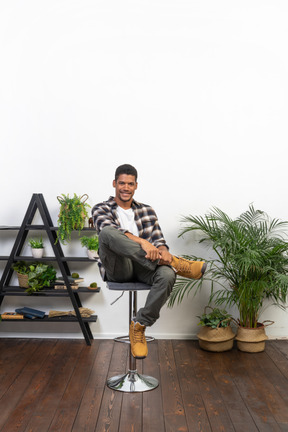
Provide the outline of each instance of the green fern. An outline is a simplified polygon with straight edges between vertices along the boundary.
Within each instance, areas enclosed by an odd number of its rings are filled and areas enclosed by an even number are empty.
[[[60,240],[61,243],[65,244],[71,240],[71,233],[75,230],[81,231],[84,227],[86,218],[89,218],[87,210],[89,205],[83,201],[83,197],[79,197],[74,192],[74,196],[70,198],[68,193],[67,195],[63,194],[57,199],[60,203],[60,211],[58,217],[58,223],[57,240]]]

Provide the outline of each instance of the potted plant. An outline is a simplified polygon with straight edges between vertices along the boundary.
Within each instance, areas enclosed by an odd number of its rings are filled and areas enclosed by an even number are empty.
[[[55,281],[56,277],[56,270],[50,265],[46,265],[42,263],[38,263],[28,264],[22,261],[14,263],[13,268],[17,273],[18,278],[19,282],[19,286],[26,288],[26,293],[31,294],[38,292],[45,287],[50,287],[51,283]]]
[[[201,319],[200,320],[198,325],[202,325],[198,335],[200,349],[201,348],[208,351],[217,352],[222,352],[230,350],[233,348],[233,342],[235,335],[232,330],[230,323],[233,317],[223,309],[216,308],[212,308],[210,306],[206,306],[203,314],[197,318]],[[212,312],[206,312],[209,307]]]
[[[35,258],[42,258],[43,256],[44,249],[44,245],[42,237],[39,239],[29,239],[29,244],[31,248],[32,256]]]
[[[267,337],[265,331],[265,325],[259,322],[259,317],[266,299],[284,310],[287,296],[288,282],[288,247],[286,230],[288,226],[288,222],[270,218],[266,213],[260,210],[255,210],[253,205],[250,205],[248,210],[234,220],[216,206],[211,212],[203,217],[187,216],[183,220],[187,224],[180,235],[193,231],[200,231],[204,234],[199,241],[204,243],[212,249],[214,256],[209,260],[205,259],[208,265],[204,277],[200,280],[190,280],[183,278],[177,280],[170,297],[169,305],[172,306],[176,301],[181,302],[185,294],[189,293],[193,288],[200,289],[205,282],[210,281],[211,285],[210,301],[214,301],[216,305],[236,306],[239,313],[237,339],[243,341],[243,329],[248,330],[249,346],[237,343],[238,348],[247,351],[263,351]],[[255,335],[255,344],[252,343]]]
[[[60,240],[61,243],[65,244],[71,240],[71,234],[73,230],[78,230],[79,232],[84,228],[85,222],[88,217],[88,208],[91,206],[86,203],[89,195],[78,196],[74,193],[73,197],[63,194],[57,197],[60,204],[60,211],[58,217],[58,223],[57,240]]]
[[[99,243],[98,236],[96,235],[92,236],[89,236],[91,237],[85,236],[81,237],[80,239],[82,247],[86,247],[87,248],[87,252],[89,259],[94,259],[98,257],[98,249]]]

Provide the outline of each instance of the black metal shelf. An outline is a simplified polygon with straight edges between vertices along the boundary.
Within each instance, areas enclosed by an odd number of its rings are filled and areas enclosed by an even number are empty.
[[[21,226],[0,226],[0,231],[18,231],[10,256],[0,256],[0,260],[6,260],[7,262],[0,280],[0,306],[6,296],[26,296],[42,298],[45,297],[66,297],[70,298],[76,316],[68,317],[61,317],[38,319],[33,320],[29,319],[18,320],[4,319],[5,322],[21,322],[25,321],[36,322],[78,322],[81,329],[87,345],[91,345],[91,341],[93,336],[89,326],[89,322],[96,322],[97,316],[92,316],[88,319],[81,316],[79,309],[82,305],[79,294],[93,294],[99,292],[100,288],[96,290],[92,290],[87,287],[80,287],[76,290],[73,290],[68,278],[71,274],[68,264],[68,262],[92,263],[98,261],[89,259],[88,257],[65,257],[60,243],[57,239],[57,233],[58,227],[54,226],[43,196],[42,194],[33,194],[22,223]],[[13,273],[13,263],[17,261],[44,262],[57,262],[58,266],[67,289],[62,289],[46,288],[38,292],[31,295],[27,294],[24,288],[17,286],[11,286],[10,283]],[[37,259],[31,256],[23,256],[21,253],[30,230],[37,231],[46,231],[54,256],[45,257]],[[44,224],[32,224],[37,208]],[[85,227],[82,231],[95,231],[95,229],[90,227]],[[80,232],[75,229],[75,233]]]
[[[26,293],[25,289],[18,286],[3,286],[1,293],[0,291],[0,296],[18,296],[41,297],[45,296],[54,297],[69,297],[68,289],[63,289],[45,288],[38,292],[31,294]],[[73,289],[73,293],[84,294],[91,294],[100,292],[100,286],[96,289],[90,289],[87,287],[78,287],[78,289]]]
[[[34,319],[25,318],[21,319],[8,319],[2,318],[2,321],[9,322],[16,322],[20,323],[25,322],[35,322],[39,323],[40,322],[44,323],[51,322],[72,322],[77,323],[78,321],[77,317],[71,316],[65,316],[53,317],[49,318],[49,316],[45,315],[44,318]],[[98,317],[96,316],[98,315],[92,315],[89,317],[82,317],[83,322],[89,323],[90,322],[96,322]]]
[[[58,261],[59,258],[62,262],[69,262],[67,261],[74,262],[82,262],[93,263],[97,262],[97,261],[93,259],[89,259],[88,257],[77,257],[65,256],[58,258],[54,256],[38,258],[35,258],[31,256],[14,256],[13,258],[13,262],[20,261],[42,262],[57,261]],[[7,260],[11,257],[7,256],[0,256],[0,260]]]
[[[30,230],[45,230],[48,228],[44,226],[46,225],[34,224],[36,225],[29,224],[25,226],[25,230],[29,231]],[[21,226],[0,226],[0,231],[3,230],[20,230]],[[87,227],[83,227],[81,231],[95,231],[95,228]],[[57,231],[59,227],[51,226],[50,225],[49,230],[53,231]],[[79,231],[77,230],[72,231],[75,233],[79,233]]]

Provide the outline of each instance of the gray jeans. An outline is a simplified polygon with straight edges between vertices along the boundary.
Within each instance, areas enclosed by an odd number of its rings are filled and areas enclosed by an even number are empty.
[[[151,285],[144,307],[139,309],[135,319],[143,325],[148,326],[153,325],[160,315],[160,310],[165,303],[171,292],[176,278],[175,273],[171,267],[164,265],[158,265],[158,262],[153,262],[145,258],[146,253],[139,244],[130,239],[122,232],[111,226],[102,229],[99,235],[99,256],[106,271],[107,280],[117,282],[139,281]]]

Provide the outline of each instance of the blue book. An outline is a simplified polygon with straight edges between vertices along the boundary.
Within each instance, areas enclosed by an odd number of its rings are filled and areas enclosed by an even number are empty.
[[[45,314],[45,312],[27,307],[25,307],[16,309],[15,308],[15,312],[23,315],[24,317],[32,319],[39,318],[44,318]]]

